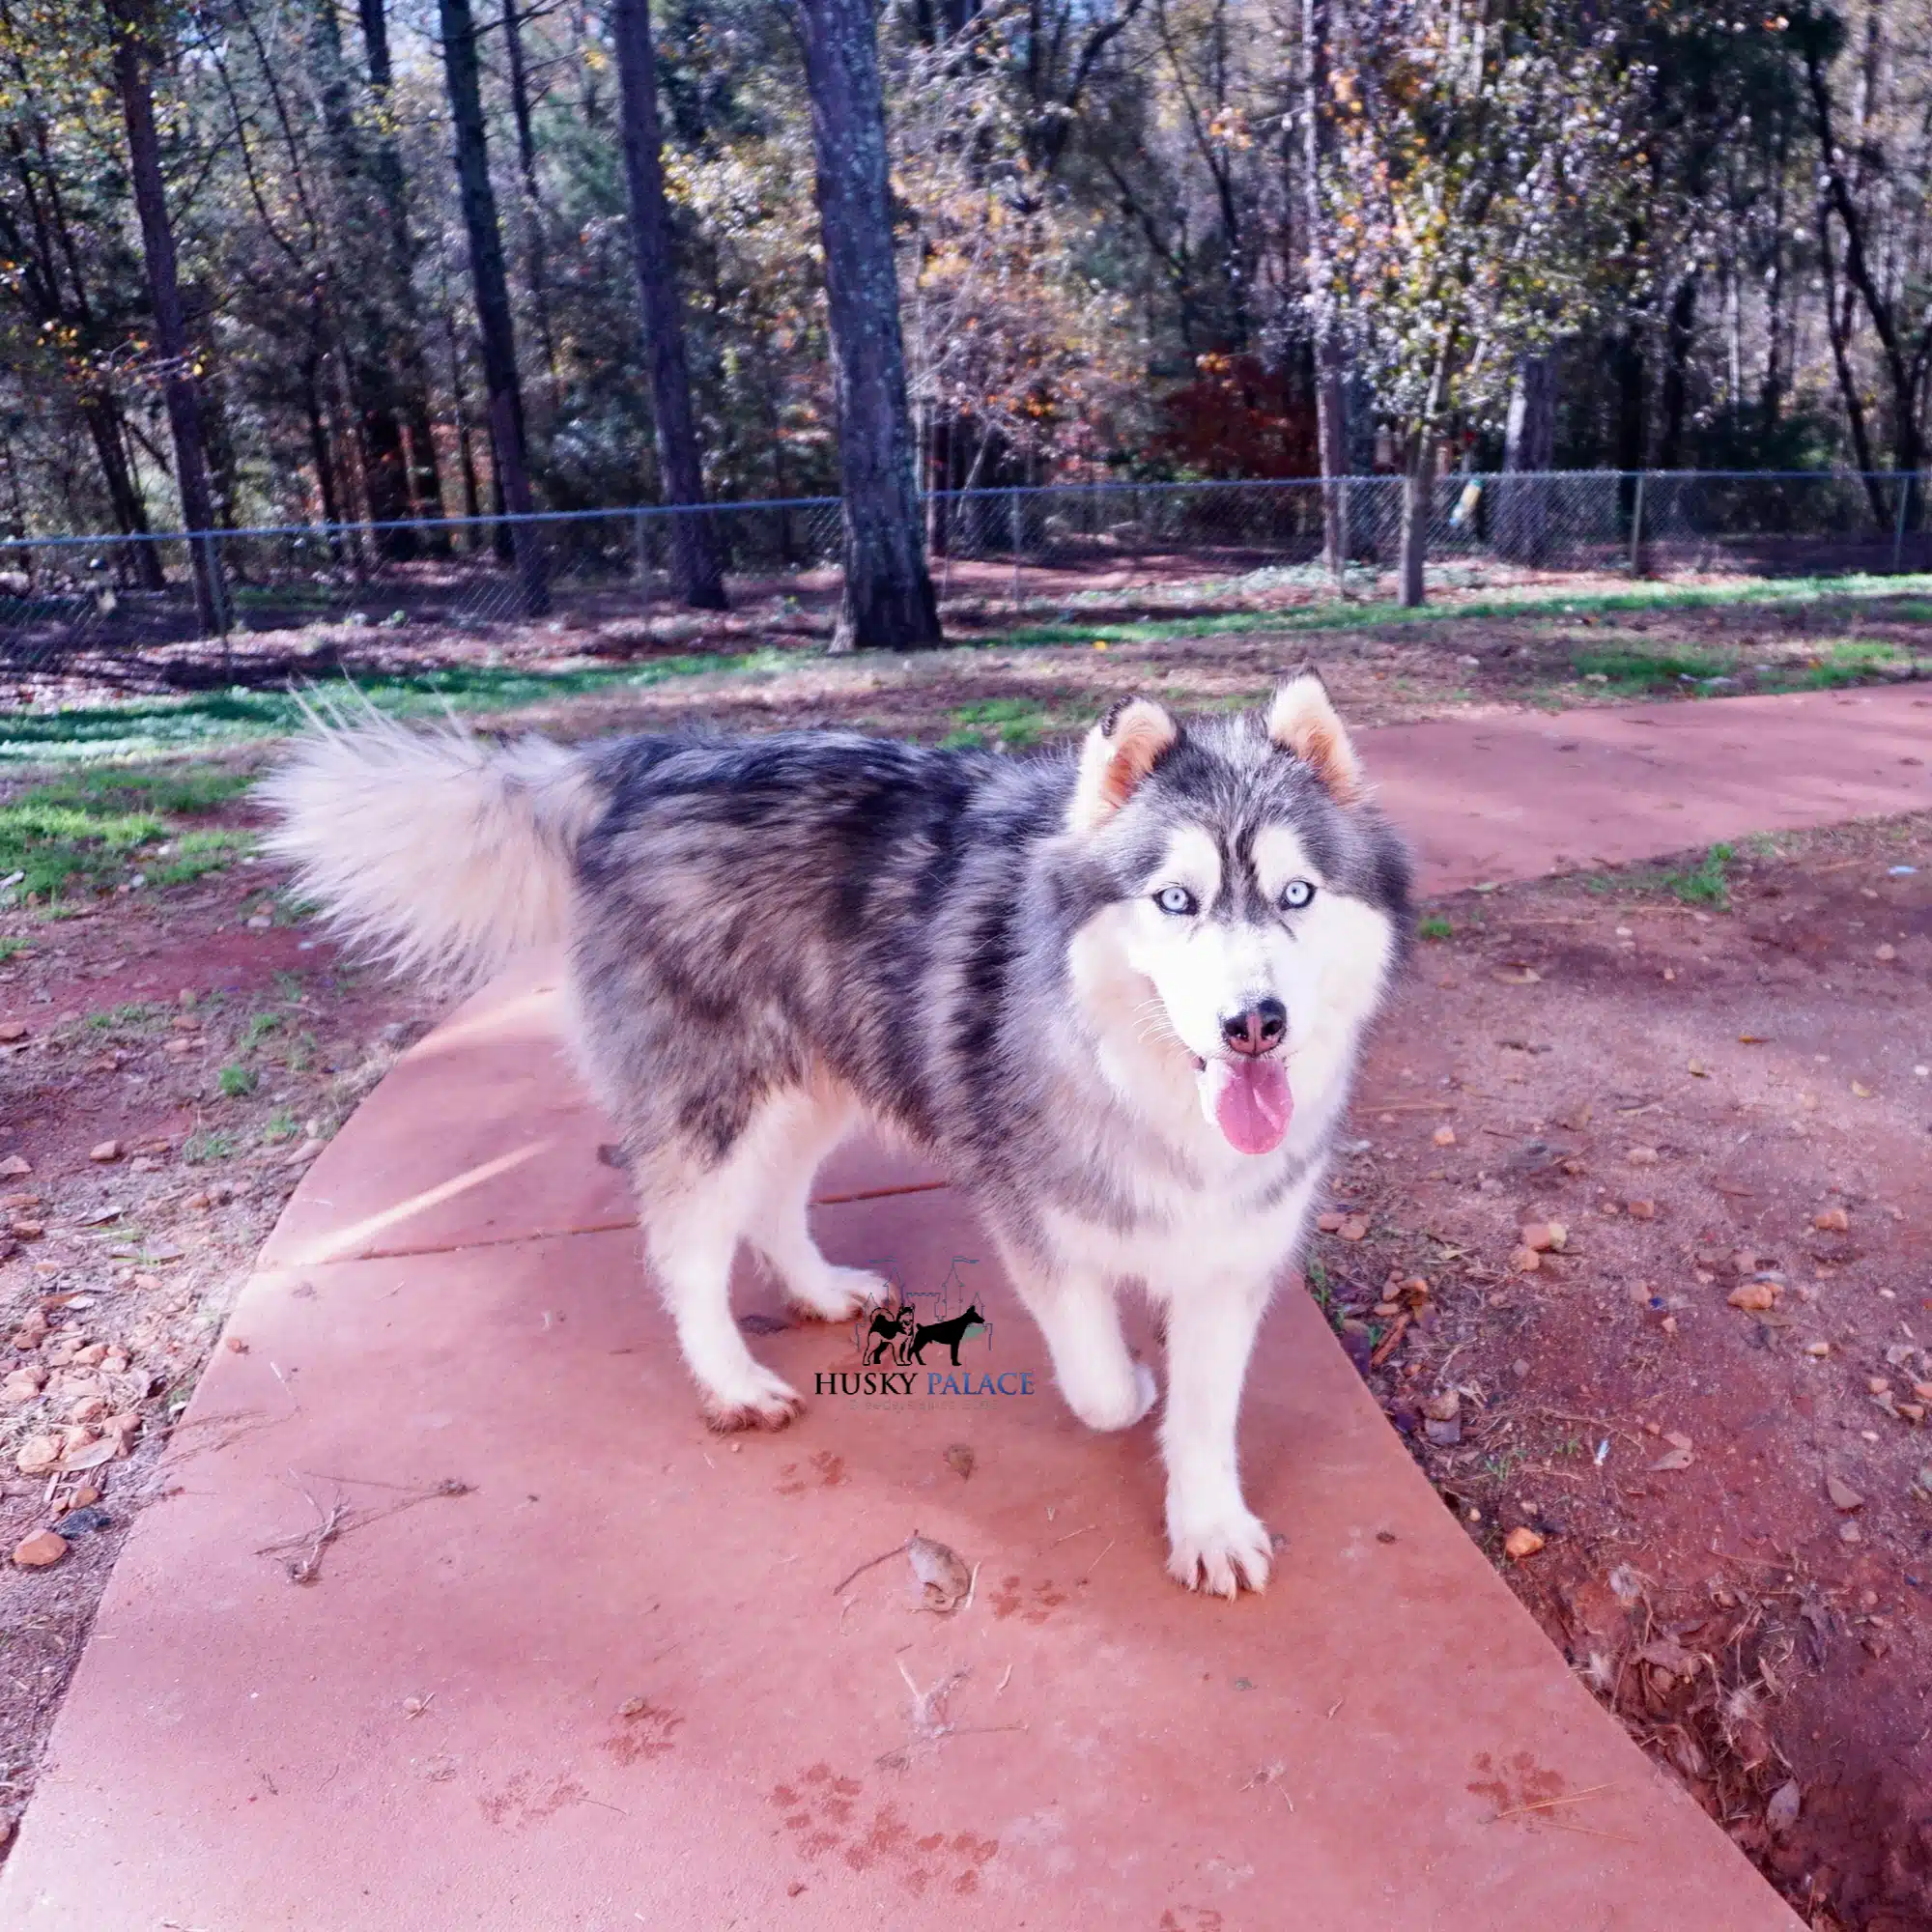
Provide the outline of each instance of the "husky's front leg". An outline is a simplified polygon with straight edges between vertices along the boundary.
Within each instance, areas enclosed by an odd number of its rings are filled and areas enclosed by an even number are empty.
[[[1244,1502],[1237,1469],[1236,1427],[1243,1381],[1261,1320],[1270,1295],[1271,1278],[1232,1275],[1182,1287],[1167,1300],[1168,1387],[1160,1433],[1167,1473],[1166,1521],[1170,1543],[1169,1572],[1181,1584],[1234,1598],[1243,1586],[1260,1592],[1268,1580],[1272,1555],[1269,1532]]]

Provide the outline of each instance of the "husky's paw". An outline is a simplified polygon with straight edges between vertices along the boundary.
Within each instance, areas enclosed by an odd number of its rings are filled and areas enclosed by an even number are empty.
[[[708,1388],[701,1392],[701,1408],[708,1427],[717,1434],[727,1434],[755,1429],[774,1431],[783,1428],[804,1409],[803,1398],[777,1375],[753,1363],[748,1375],[727,1390]]]
[[[864,1309],[891,1300],[894,1287],[881,1276],[864,1269],[828,1264],[813,1277],[804,1281],[787,1280],[784,1285],[786,1299],[808,1318],[832,1322],[852,1320]]]
[[[1169,1507],[1170,1555],[1168,1573],[1185,1588],[1205,1590],[1233,1601],[1243,1587],[1258,1592],[1265,1589],[1271,1569],[1272,1546],[1268,1530],[1254,1515],[1236,1502],[1233,1507],[1199,1517],[1186,1516]]]

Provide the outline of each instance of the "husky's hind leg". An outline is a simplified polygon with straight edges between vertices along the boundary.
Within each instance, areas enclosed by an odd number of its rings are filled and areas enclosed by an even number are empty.
[[[791,1303],[810,1318],[830,1321],[848,1321],[866,1307],[891,1298],[891,1284],[870,1271],[831,1264],[819,1250],[809,1226],[810,1187],[819,1166],[844,1136],[853,1120],[854,1106],[848,1095],[815,1090],[789,1094],[772,1100],[756,1128],[765,1150],[748,1238],[772,1266]]]
[[[1113,1282],[1096,1269],[1075,1265],[1052,1273],[1009,1247],[1002,1253],[1009,1276],[1046,1339],[1060,1391],[1076,1417],[1097,1431],[1118,1431],[1133,1426],[1152,1407],[1158,1390],[1151,1371],[1129,1353],[1121,1325]]]
[[[798,1195],[797,1223],[803,1240],[804,1198],[816,1158],[806,1161],[807,1126],[817,1118],[819,1151],[826,1145],[822,1110],[795,1089],[767,1098],[734,1135],[722,1156],[685,1145],[656,1146],[634,1158],[633,1178],[639,1193],[648,1260],[673,1321],[681,1352],[698,1385],[707,1421],[718,1431],[783,1427],[804,1406],[796,1391],[753,1357],[731,1312],[728,1284],[739,1242],[749,1238],[763,1249],[769,1239],[771,1180],[776,1171]],[[831,1267],[810,1249],[828,1274]]]

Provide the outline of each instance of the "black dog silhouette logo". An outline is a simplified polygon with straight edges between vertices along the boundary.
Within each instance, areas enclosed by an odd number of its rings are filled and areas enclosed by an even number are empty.
[[[881,1396],[1033,1394],[1034,1371],[992,1370],[992,1328],[963,1271],[980,1265],[977,1257],[954,1257],[939,1289],[926,1292],[907,1291],[891,1262],[867,1264],[894,1284],[892,1298],[862,1313],[853,1326],[860,1370],[818,1373],[817,1393]]]

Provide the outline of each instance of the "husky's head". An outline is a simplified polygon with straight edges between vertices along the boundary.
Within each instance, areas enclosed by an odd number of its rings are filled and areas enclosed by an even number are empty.
[[[1076,988],[1103,1034],[1131,1029],[1137,1048],[1190,1064],[1205,1115],[1240,1153],[1269,1153],[1287,1136],[1295,1101],[1327,1094],[1345,1081],[1359,1027],[1378,1006],[1406,934],[1407,866],[1400,842],[1370,804],[1354,750],[1319,676],[1303,672],[1281,687],[1264,712],[1184,724],[1149,699],[1119,703],[1086,738],[1066,823],[1087,895],[1070,960]]]

